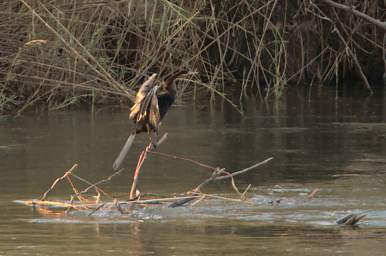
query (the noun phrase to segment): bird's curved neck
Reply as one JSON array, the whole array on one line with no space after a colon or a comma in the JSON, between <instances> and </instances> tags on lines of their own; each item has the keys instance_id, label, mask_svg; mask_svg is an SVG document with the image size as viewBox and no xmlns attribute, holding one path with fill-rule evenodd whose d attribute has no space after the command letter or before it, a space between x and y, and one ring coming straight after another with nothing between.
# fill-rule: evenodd
<instances>
[{"instance_id":1,"label":"bird's curved neck","mask_svg":"<svg viewBox=\"0 0 386 256\"><path fill-rule=\"evenodd\" d=\"M169 91L170 92L174 92L175 95L176 91L176 87L174 81L180 76L187 73L187 71L185 70L180 70L170 74L167 78L166 76L165 83L165 89Z\"/></svg>"}]
</instances>

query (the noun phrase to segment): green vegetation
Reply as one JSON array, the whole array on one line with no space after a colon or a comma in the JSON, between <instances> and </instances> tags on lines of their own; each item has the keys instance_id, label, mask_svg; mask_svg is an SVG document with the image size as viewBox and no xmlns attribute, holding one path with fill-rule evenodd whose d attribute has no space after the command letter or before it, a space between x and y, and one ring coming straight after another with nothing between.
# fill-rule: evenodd
<instances>
[{"instance_id":1,"label":"green vegetation","mask_svg":"<svg viewBox=\"0 0 386 256\"><path fill-rule=\"evenodd\" d=\"M50 110L64 108L76 104L127 104L137 86L150 73L166 74L180 68L198 71L200 75L185 80L180 87L180 95L194 98L203 93L209 94L212 101L218 94L237 108L238 104L232 102L225 93L230 89L239 93L241 101L248 91L252 90L260 97L280 97L288 84L312 84L318 82L335 82L348 77L360 79L371 93L368 80L381 79L385 68L385 32L384 27L385 13L383 1L335 0L342 4L355 4L354 9L337 7L327 0L299 0L295 1L261 0L230 1L212 0L193 1L189 0L176 1L166 0L130 0L108 1L86 0L3 0L0 6L0 114L8 112L18 114L33 106L43 106Z\"/></svg>"}]
</instances>

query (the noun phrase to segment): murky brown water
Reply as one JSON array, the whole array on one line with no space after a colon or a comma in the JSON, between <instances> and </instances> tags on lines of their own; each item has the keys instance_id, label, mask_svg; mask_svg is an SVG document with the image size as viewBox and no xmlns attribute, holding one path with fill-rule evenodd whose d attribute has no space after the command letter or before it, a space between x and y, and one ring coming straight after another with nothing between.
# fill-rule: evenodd
<instances>
[{"instance_id":1,"label":"murky brown water","mask_svg":"<svg viewBox=\"0 0 386 256\"><path fill-rule=\"evenodd\" d=\"M273 162L236 180L241 189L252 183L250 195L252 205L219 202L203 203L191 208L150 210L137 213L135 217L81 216L58 217L40 215L27 207L16 204L12 200L39 198L52 182L75 162L81 166L75 173L94 181L110 174L110 167L127 134L127 113L102 110L93 115L86 111L53 113L43 116L29 115L15 119L0 118L0 255L228 255L232 254L249 255L384 255L386 250L386 122L386 100L377 97L365 98L346 97L337 101L329 100L331 95L316 95L310 103L306 96L294 93L278 104L258 105L251 99L247 105L247 114L244 119L225 104L215 109L200 109L190 106L173 108L161 128L169 133L169 139L158 149L163 152L191 157L213 165L225 166L232 170L238 170L270 156L276 157ZM208 171L185 162L152 156L145 164L141 180L141 191L165 196L190 190L208 176ZM350 212L368 214L357 229L335 226L335 220ZM128 179L125 173L103 188L117 196L124 196L128 189ZM127 163L131 170L139 151L147 141L146 136L138 136ZM208 187L205 191L227 194L232 191L227 182ZM52 196L62 199L71 192L64 186L59 186ZM313 200L307 200L305 196L316 187L322 189ZM280 204L270 205L270 200L282 199Z\"/></svg>"}]
</instances>

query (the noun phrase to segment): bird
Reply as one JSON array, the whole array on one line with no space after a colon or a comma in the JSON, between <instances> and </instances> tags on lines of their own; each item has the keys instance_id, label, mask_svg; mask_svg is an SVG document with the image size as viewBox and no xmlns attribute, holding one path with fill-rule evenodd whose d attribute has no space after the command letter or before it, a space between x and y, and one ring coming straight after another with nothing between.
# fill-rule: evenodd
<instances>
[{"instance_id":1,"label":"bird","mask_svg":"<svg viewBox=\"0 0 386 256\"><path fill-rule=\"evenodd\" d=\"M113 164L113 170L117 171L120 167L132 144L137 133L147 132L150 138L150 144L152 149L155 149L157 145L158 134L158 130L160 123L174 102L176 97L177 92L175 82L176 79L181 76L190 73L186 70L179 70L166 77L164 81L156 83L157 74L155 73L150 76L141 86L138 91L135 98L134 103L130 110L129 118L133 121L135 126Z\"/></svg>"}]
</instances>

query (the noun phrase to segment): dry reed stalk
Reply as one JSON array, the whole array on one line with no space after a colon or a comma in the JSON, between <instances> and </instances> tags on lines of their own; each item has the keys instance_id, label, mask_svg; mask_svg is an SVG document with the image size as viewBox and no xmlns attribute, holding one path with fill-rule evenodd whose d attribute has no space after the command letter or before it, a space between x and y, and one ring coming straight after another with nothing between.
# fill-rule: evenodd
<instances>
[{"instance_id":1,"label":"dry reed stalk","mask_svg":"<svg viewBox=\"0 0 386 256\"><path fill-rule=\"evenodd\" d=\"M50 25L47 22L44 18L35 11L33 7L28 4L25 0L20 0L33 14L35 16L50 30L54 33L57 38L61 40L61 41L68 49L72 51L75 56L80 59L112 86L126 93L130 100L134 100L134 91L129 89L125 88L116 81L95 58L84 46L77 38L73 36L71 32L48 10L46 6L39 1L37 1L42 9L53 19L54 19L56 23L76 44L84 52L80 53L73 47L67 41L61 34ZM88 58L93 62L91 63L82 55L84 55Z\"/></svg>"},{"instance_id":2,"label":"dry reed stalk","mask_svg":"<svg viewBox=\"0 0 386 256\"><path fill-rule=\"evenodd\" d=\"M335 79L336 66L340 66L337 75L341 78L357 69L370 80L372 71L384 72L378 64L384 64L382 54L384 50L383 38L385 16L380 2L370 3L354 0L355 9L341 1L283 1L271 0L221 1L213 0L176 3L168 0L143 2L139 1L93 2L84 0L59 0L19 1L5 0L0 4L2 19L0 26L0 111L5 112L21 113L31 107L48 101L48 109L58 109L85 102L91 104L120 102L132 92L149 72L167 74L180 67L192 68L200 73L200 77L184 81L184 86L179 87L179 96L196 98L198 93L209 94L211 103L221 97L241 113L243 99L255 88L260 98L280 97L288 83L300 84L305 81L331 82ZM353 54L346 55L340 38L330 33L333 28L326 20L325 16L339 24L338 28ZM228 88L239 90L239 104L227 95ZM363 19L370 23L363 25ZM338 11L339 18L333 16Z\"/></svg>"}]
</instances>

